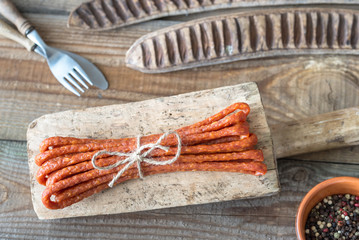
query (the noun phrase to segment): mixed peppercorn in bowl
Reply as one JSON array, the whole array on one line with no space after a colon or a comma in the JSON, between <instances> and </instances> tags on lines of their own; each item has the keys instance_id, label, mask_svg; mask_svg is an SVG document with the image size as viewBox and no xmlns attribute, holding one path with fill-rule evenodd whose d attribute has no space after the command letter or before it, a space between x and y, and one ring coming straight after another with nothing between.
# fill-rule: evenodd
<instances>
[{"instance_id":1,"label":"mixed peppercorn in bowl","mask_svg":"<svg viewBox=\"0 0 359 240\"><path fill-rule=\"evenodd\" d=\"M296 220L296 232L298 239L302 240L307 239L321 239L325 240L336 239L348 239L350 240L359 239L359 178L349 177L337 177L325 181L315 186L303 199L298 209Z\"/></svg>"}]
</instances>

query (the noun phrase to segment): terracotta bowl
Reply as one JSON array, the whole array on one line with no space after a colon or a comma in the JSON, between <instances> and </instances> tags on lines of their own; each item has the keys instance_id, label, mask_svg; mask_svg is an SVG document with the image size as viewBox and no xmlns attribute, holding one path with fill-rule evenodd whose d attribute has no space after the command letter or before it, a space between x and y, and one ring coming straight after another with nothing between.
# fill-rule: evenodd
<instances>
[{"instance_id":1,"label":"terracotta bowl","mask_svg":"<svg viewBox=\"0 0 359 240\"><path fill-rule=\"evenodd\" d=\"M337 177L325 181L320 183L310 190L303 199L298 209L296 219L296 235L299 240L305 240L305 224L310 211L319 202L327 196L338 194L344 194L348 193L350 194L359 196L359 178L349 177Z\"/></svg>"}]
</instances>

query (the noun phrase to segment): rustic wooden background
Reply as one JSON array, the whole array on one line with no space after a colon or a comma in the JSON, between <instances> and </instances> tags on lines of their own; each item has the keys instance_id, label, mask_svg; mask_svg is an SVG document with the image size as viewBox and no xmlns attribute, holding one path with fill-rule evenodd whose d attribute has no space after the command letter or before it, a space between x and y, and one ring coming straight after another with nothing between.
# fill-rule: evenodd
<instances>
[{"instance_id":1,"label":"rustic wooden background","mask_svg":"<svg viewBox=\"0 0 359 240\"><path fill-rule=\"evenodd\" d=\"M46 221L38 220L32 208L30 192L26 150L26 128L30 122L41 115L64 110L123 103L236 84L251 81L258 83L270 126L271 125L359 105L359 76L358 57L350 56L308 56L245 61L158 75L144 74L124 67L124 57L127 50L137 38L151 31L183 21L203 16L216 14L216 12L163 19L106 32L96 33L71 31L66 28L67 17L70 11L83 1L79 0L68 1L64 0L51 1L47 0L13 0L24 14L35 25L46 42L50 45L77 53L91 60L103 71L111 87L105 91L94 89L87 91L81 99L69 92L53 78L44 59L33 53L29 53L19 45L7 39L0 37L0 140L0 213L0 239L25 238L47 239L64 238L102 239L106 238L127 239L295 239L294 219L297 207L301 199L312 186L326 179L336 176L359 176L359 147L355 147L303 155L278 161L279 174L282 191L276 196L250 200L235 201L127 214ZM239 11L233 8L227 12Z\"/></svg>"}]
</instances>

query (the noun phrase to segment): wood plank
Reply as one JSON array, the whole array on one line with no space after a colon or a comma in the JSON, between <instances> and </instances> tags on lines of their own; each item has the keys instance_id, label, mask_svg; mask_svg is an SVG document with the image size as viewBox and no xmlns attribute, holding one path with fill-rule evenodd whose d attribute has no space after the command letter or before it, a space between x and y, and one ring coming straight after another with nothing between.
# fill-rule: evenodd
<instances>
[{"instance_id":1,"label":"wood plank","mask_svg":"<svg viewBox=\"0 0 359 240\"><path fill-rule=\"evenodd\" d=\"M50 14L48 13L57 14L68 14L71 10L75 8L82 3L86 1L87 0L73 0L69 1L65 0L50 1L36 0L13 0L14 3L17 7L22 13L41 13Z\"/></svg>"},{"instance_id":2,"label":"wood plank","mask_svg":"<svg viewBox=\"0 0 359 240\"><path fill-rule=\"evenodd\" d=\"M315 115L340 109L359 105L358 69L356 57L303 57L276 59L268 59L261 61L246 61L201 68L174 73L160 74L144 74L128 69L123 65L124 55L127 49L135 39L145 33L162 27L169 24L162 21L156 21L160 24L142 24L124 29L102 33L94 33L93 37L89 38L90 34L66 30L65 24L66 18L62 16L43 15L31 14L30 19L36 25L49 44L69 50L88 58L100 67L109 81L110 86L109 90L103 91L92 89L84 94L83 98L76 98L64 89L52 76L44 60L35 54L27 53L25 49L21 49L16 43L0 38L0 63L6 71L0 71L0 83L2 96L7 96L1 101L0 116L5 116L0 118L0 139L25 140L25 130L30 121L44 114L67 109L77 109L88 107L143 100L162 96L166 96L252 81L258 82L270 125ZM26 109L38 108L34 103L34 99L42 101L42 111L26 111ZM11 124L12 119L18 119L16 124ZM9 111L7 106L16 106ZM209 80L208 75L209 69L211 73ZM67 105L70 101L74 106Z\"/></svg>"},{"instance_id":3,"label":"wood plank","mask_svg":"<svg viewBox=\"0 0 359 240\"><path fill-rule=\"evenodd\" d=\"M326 162L343 163L359 164L359 147L355 146L357 147L349 147L340 149L340 151L336 150L329 150L312 153L302 154L297 156L293 156L292 159L296 159L312 161Z\"/></svg>"},{"instance_id":4,"label":"wood plank","mask_svg":"<svg viewBox=\"0 0 359 240\"><path fill-rule=\"evenodd\" d=\"M307 153L322 151L351 146L355 146L359 145L359 108L355 107L356 108L349 108L294 121L279 124L271 126L272 137L275 148L276 157L280 158Z\"/></svg>"},{"instance_id":5,"label":"wood plank","mask_svg":"<svg viewBox=\"0 0 359 240\"><path fill-rule=\"evenodd\" d=\"M29 170L26 161L26 142L10 141L0 141L0 197L0 238L9 239L13 238L22 239L28 238L45 239L58 239L62 238L85 239L177 239L183 237L187 239L285 239L296 239L295 232L295 213L302 198L311 187L324 180L338 176L357 176L359 165L306 162L291 160L278 160L281 189L281 193L274 196L254 199L241 200L157 210L134 213L96 216L44 221L37 218L32 206L29 180Z\"/></svg>"},{"instance_id":6,"label":"wood plank","mask_svg":"<svg viewBox=\"0 0 359 240\"><path fill-rule=\"evenodd\" d=\"M81 111L68 111L44 116L34 121L30 126L27 133L32 196L35 210L39 218L48 219L130 212L220 201L263 196L277 193L279 189L276 164L273 154L273 147L268 125L266 121L258 89L255 83L248 83L238 85L197 92L127 104L85 109ZM200 121L236 102L247 102L251 108L251 112L248 118L252 132L258 136L258 143L256 147L263 150L264 162L268 168L267 174L263 176L255 176L237 173L205 172L179 172L149 176L143 181L129 181L63 209L55 210L49 210L41 203L41 195L45 188L37 182L35 178L38 167L34 162L34 158L39 152L40 143L47 137L58 136L65 136L83 138L114 139L165 132ZM114 200L121 195L121 206Z\"/></svg>"},{"instance_id":7,"label":"wood plank","mask_svg":"<svg viewBox=\"0 0 359 240\"><path fill-rule=\"evenodd\" d=\"M270 125L311 116L344 108L359 106L359 74L356 57L347 56L343 57L328 57L324 56L269 59L261 61L245 61L200 68L182 72L163 74L142 74L126 68L123 64L125 52L135 39L148 32L173 24L175 22L163 21L155 21L134 26L119 30L91 34L83 32L77 32L66 29L66 16L37 14L26 14L38 28L41 35L52 45L72 51L90 59L103 71L110 83L110 88L104 92L93 88L81 98L76 98L64 89L52 76L44 60L35 54L30 53L15 43L0 37L0 64L5 71L0 71L0 96L4 96L0 102L0 139L24 140L26 128L31 121L44 114L65 110L137 101L163 96L171 95L252 81L258 82L264 105ZM324 159L335 155L323 153L311 154L312 159ZM345 150L335 151L336 155L347 156ZM45 1L44 6L52 5ZM210 70L210 79L207 77ZM27 109L36 109L31 111Z\"/></svg>"},{"instance_id":8,"label":"wood plank","mask_svg":"<svg viewBox=\"0 0 359 240\"><path fill-rule=\"evenodd\" d=\"M80 109L87 107L130 102L235 84L248 81L258 81L270 125L359 105L359 81L356 57L306 57L265 60L260 62L252 61L214 66L209 68L201 68L175 74L155 75L139 74L125 68L122 64L124 57L123 53L136 38L151 31L182 21L218 14L219 11L168 18L164 21L155 21L149 24L140 24L121 31L117 30L93 35L66 30L67 15L75 6L87 0L61 0L53 1L31 0L14 0L22 12L35 14L26 14L39 29L42 36L53 45L78 53L96 63L109 79L111 89L104 91L90 90L84 98L78 99L67 93L52 77L44 61L36 55L27 52L13 42L0 38L0 59L1 63L0 80L0 96L8 96L0 101L0 139L25 139L25 129L32 120L44 114L70 109ZM294 219L296 207L306 191L317 183L333 176L357 176L358 168L350 164L309 163L289 160L279 160L282 192L278 196L249 200L243 200L126 214L45 221L38 220L32 207L26 162L26 142L0 141L0 188L6 191L0 190L0 238L25 238L48 239L64 238L103 239L119 238L132 239L177 239L183 237L187 239L269 239L296 239L294 231ZM349 163L353 162L358 163L359 151L359 147L304 155L295 158L319 161L329 161ZM220 13L238 12L238 9L231 9ZM357 9L359 5L354 5L350 8ZM57 15L45 15L51 13Z\"/></svg>"}]
</instances>

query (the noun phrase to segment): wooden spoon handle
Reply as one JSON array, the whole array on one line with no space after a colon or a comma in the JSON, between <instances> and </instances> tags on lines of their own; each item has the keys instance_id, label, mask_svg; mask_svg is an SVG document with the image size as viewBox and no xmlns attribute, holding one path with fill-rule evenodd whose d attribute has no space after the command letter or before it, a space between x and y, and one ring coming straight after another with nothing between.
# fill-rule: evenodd
<instances>
[{"instance_id":1,"label":"wooden spoon handle","mask_svg":"<svg viewBox=\"0 0 359 240\"><path fill-rule=\"evenodd\" d=\"M0 35L1 35L8 38L13 40L24 46L28 51L32 51L34 49L35 45L32 41L20 34L20 33L5 22L1 20L0 21Z\"/></svg>"},{"instance_id":2,"label":"wooden spoon handle","mask_svg":"<svg viewBox=\"0 0 359 240\"><path fill-rule=\"evenodd\" d=\"M276 157L278 158L291 156L300 154L320 151L337 148L350 146L359 145L359 107L355 107L322 114L314 117L308 118L302 120L285 123L272 126L271 129L274 147L276 150Z\"/></svg>"},{"instance_id":3,"label":"wooden spoon handle","mask_svg":"<svg viewBox=\"0 0 359 240\"><path fill-rule=\"evenodd\" d=\"M15 24L19 31L24 35L26 35L29 30L33 29L33 28L29 21L24 18L19 12L14 4L9 0L0 0L0 13L7 19L14 24Z\"/></svg>"}]
</instances>

